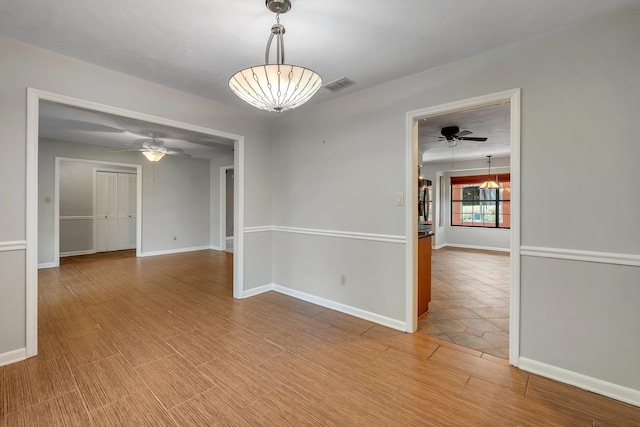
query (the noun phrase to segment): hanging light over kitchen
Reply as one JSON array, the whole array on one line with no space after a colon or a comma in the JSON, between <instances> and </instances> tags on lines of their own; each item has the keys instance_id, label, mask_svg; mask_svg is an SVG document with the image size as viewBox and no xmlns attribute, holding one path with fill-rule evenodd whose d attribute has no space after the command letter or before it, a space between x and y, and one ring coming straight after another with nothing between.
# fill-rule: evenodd
<instances>
[{"instance_id":1,"label":"hanging light over kitchen","mask_svg":"<svg viewBox=\"0 0 640 427\"><path fill-rule=\"evenodd\" d=\"M491 180L491 170L490 172L491 164L491 155L486 156L488 159L488 176L487 180L482 183L479 187L481 189L499 189L500 185L495 181Z\"/></svg>"}]
</instances>

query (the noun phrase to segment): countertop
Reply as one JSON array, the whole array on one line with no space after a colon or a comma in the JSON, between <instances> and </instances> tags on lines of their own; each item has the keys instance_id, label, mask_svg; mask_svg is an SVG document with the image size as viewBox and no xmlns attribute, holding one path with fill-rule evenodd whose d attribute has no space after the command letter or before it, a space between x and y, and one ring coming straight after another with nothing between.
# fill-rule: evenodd
<instances>
[{"instance_id":1,"label":"countertop","mask_svg":"<svg viewBox=\"0 0 640 427\"><path fill-rule=\"evenodd\" d=\"M433 231L429 231L427 232L418 232L418 239L429 237L434 235L434 233Z\"/></svg>"}]
</instances>

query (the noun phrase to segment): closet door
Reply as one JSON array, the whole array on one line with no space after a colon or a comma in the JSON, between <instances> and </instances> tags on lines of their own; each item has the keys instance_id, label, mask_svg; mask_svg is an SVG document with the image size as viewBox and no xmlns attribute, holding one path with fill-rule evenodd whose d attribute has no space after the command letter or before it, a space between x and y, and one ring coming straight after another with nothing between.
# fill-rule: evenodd
<instances>
[{"instance_id":1,"label":"closet door","mask_svg":"<svg viewBox=\"0 0 640 427\"><path fill-rule=\"evenodd\" d=\"M117 182L118 186L117 193L118 240L118 249L120 250L136 248L136 175L124 173L118 173Z\"/></svg>"},{"instance_id":2,"label":"closet door","mask_svg":"<svg viewBox=\"0 0 640 427\"><path fill-rule=\"evenodd\" d=\"M96 177L96 220L96 252L111 251L118 249L118 240L117 231L118 227L117 200L117 174L105 172L97 172Z\"/></svg>"}]
</instances>

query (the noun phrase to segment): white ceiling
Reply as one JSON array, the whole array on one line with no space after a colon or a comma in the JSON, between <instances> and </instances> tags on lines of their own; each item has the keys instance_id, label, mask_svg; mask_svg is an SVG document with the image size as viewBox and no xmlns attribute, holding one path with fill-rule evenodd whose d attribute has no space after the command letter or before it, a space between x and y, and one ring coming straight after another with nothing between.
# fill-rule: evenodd
<instances>
[{"instance_id":1,"label":"white ceiling","mask_svg":"<svg viewBox=\"0 0 640 427\"><path fill-rule=\"evenodd\" d=\"M154 134L168 148L178 148L194 157L207 158L233 154L233 140L186 130L174 128L109 114L95 112L48 102L41 102L39 112L39 137L109 147L115 150L139 147L143 139L148 139Z\"/></svg>"},{"instance_id":2,"label":"white ceiling","mask_svg":"<svg viewBox=\"0 0 640 427\"><path fill-rule=\"evenodd\" d=\"M192 0L170 1L148 0L1 0L0 5L0 35L12 38L75 58L240 108L254 109L234 96L226 84L233 72L263 62L266 43L275 17L265 6L264 0ZM378 0L292 0L292 10L280 18L287 30L285 40L287 62L311 68L322 76L325 84L345 76L355 81L356 85L337 93L321 89L309 103L318 103L568 25L574 22L639 2L634 0L401 0L394 2ZM179 148L196 157L211 157L212 153L229 153L216 144L231 146L231 142L185 131L56 105L42 103L40 135L44 137L114 147L124 147L152 132L160 135L168 147ZM428 119L421 127L420 152L426 152L425 160L431 162L450 159L451 149L444 143L431 142L441 127L454 124L474 132L474 136L489 136L487 143L460 143L454 154L457 159L482 157L489 154L498 155L508 149L508 139L504 130L505 118L495 111L477 112Z\"/></svg>"},{"instance_id":3,"label":"white ceiling","mask_svg":"<svg viewBox=\"0 0 640 427\"><path fill-rule=\"evenodd\" d=\"M227 84L228 78L238 70L263 62L266 44L275 16L265 8L264 0L186 0L176 1L144 0L2 0L0 4L0 35L12 38L88 62L241 108L251 108L233 95ZM355 81L357 85L338 93L322 90L309 102L317 103L555 29L592 16L638 2L633 0L400 0L292 0L292 10L281 18L286 30L285 42L288 62L314 69L323 77L325 84L345 76Z\"/></svg>"}]
</instances>

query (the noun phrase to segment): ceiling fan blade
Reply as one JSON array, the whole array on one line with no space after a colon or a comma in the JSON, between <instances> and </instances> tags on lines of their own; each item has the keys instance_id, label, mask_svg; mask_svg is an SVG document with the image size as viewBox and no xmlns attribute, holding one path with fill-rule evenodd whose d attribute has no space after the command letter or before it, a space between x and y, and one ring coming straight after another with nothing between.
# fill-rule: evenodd
<instances>
[{"instance_id":1,"label":"ceiling fan blade","mask_svg":"<svg viewBox=\"0 0 640 427\"><path fill-rule=\"evenodd\" d=\"M180 150L181 151L177 151L173 149L167 149L166 152L166 154L181 157L185 157L187 158L192 156L188 154Z\"/></svg>"},{"instance_id":2,"label":"ceiling fan blade","mask_svg":"<svg viewBox=\"0 0 640 427\"><path fill-rule=\"evenodd\" d=\"M472 134L473 132L466 130L464 130L457 133L458 138L459 137L461 137Z\"/></svg>"},{"instance_id":3,"label":"ceiling fan blade","mask_svg":"<svg viewBox=\"0 0 640 427\"><path fill-rule=\"evenodd\" d=\"M111 150L108 152L124 152L139 151L143 151L146 149L142 148L131 148L133 149L116 150Z\"/></svg>"},{"instance_id":4,"label":"ceiling fan blade","mask_svg":"<svg viewBox=\"0 0 640 427\"><path fill-rule=\"evenodd\" d=\"M476 141L482 142L487 141L488 138L484 137L460 137L459 139L461 140Z\"/></svg>"}]
</instances>

